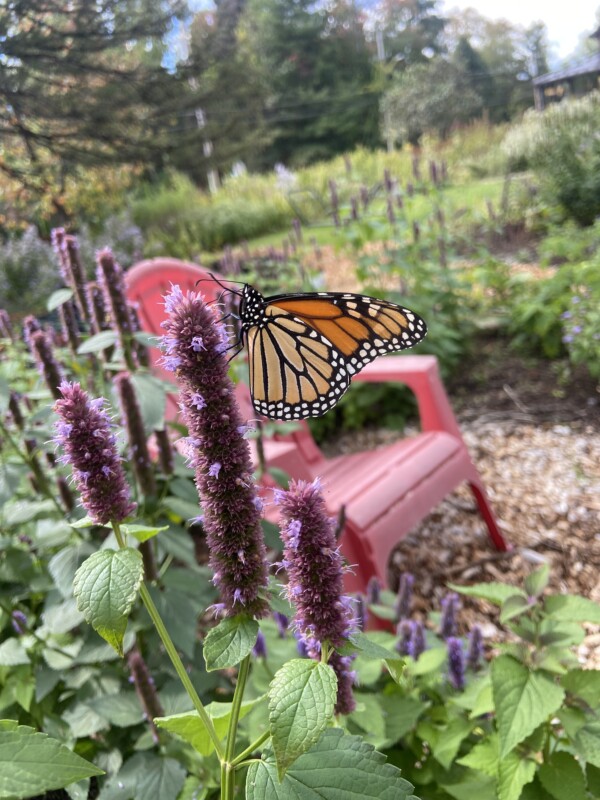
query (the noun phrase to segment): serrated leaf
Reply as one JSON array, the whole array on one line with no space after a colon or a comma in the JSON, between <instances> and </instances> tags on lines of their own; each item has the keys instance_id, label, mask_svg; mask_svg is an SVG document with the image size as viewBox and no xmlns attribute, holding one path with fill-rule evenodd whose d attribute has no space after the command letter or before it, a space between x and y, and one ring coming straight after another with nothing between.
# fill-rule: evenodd
<instances>
[{"instance_id":1,"label":"serrated leaf","mask_svg":"<svg viewBox=\"0 0 600 800\"><path fill-rule=\"evenodd\" d=\"M22 644L17 638L11 637L0 644L0 666L13 666L26 664L30 664L30 659L25 649Z\"/></svg>"},{"instance_id":2,"label":"serrated leaf","mask_svg":"<svg viewBox=\"0 0 600 800\"><path fill-rule=\"evenodd\" d=\"M234 617L224 619L215 628L211 629L205 638L203 652L208 672L234 666L241 662L252 650L256 642L259 627L257 621L246 616L239 615Z\"/></svg>"},{"instance_id":3,"label":"serrated leaf","mask_svg":"<svg viewBox=\"0 0 600 800\"><path fill-rule=\"evenodd\" d=\"M590 707L594 708L600 705L600 670L585 669L575 669L560 677L560 684L570 693L583 699Z\"/></svg>"},{"instance_id":4,"label":"serrated leaf","mask_svg":"<svg viewBox=\"0 0 600 800\"><path fill-rule=\"evenodd\" d=\"M391 649L386 648L377 642L377 633L368 635L363 633L358 632L352 634L349 639L361 656L366 659L375 660L387 659L398 660L398 653ZM387 635L391 643L393 648L393 636Z\"/></svg>"},{"instance_id":5,"label":"serrated leaf","mask_svg":"<svg viewBox=\"0 0 600 800\"><path fill-rule=\"evenodd\" d=\"M29 797L54 789L58 789L85 778L104 774L101 770L74 753L61 743L27 726L19 726L16 722L4 720L0 722L0 798L20 798Z\"/></svg>"},{"instance_id":6,"label":"serrated leaf","mask_svg":"<svg viewBox=\"0 0 600 800\"><path fill-rule=\"evenodd\" d=\"M102 717L109 721L113 725L117 727L127 727L139 724L144 720L144 713L140 705L140 701L134 692L122 692L118 694L109 694L86 700L85 704Z\"/></svg>"},{"instance_id":7,"label":"serrated leaf","mask_svg":"<svg viewBox=\"0 0 600 800\"><path fill-rule=\"evenodd\" d=\"M80 355L99 352L117 344L118 338L116 332L110 330L102 331L91 336L78 347L77 354Z\"/></svg>"},{"instance_id":8,"label":"serrated leaf","mask_svg":"<svg viewBox=\"0 0 600 800\"><path fill-rule=\"evenodd\" d=\"M141 752L136 754L126 762L118 773L105 785L100 796L100 800L176 800L184 784L186 773L185 768L176 760L159 756L154 753Z\"/></svg>"},{"instance_id":9,"label":"serrated leaf","mask_svg":"<svg viewBox=\"0 0 600 800\"><path fill-rule=\"evenodd\" d=\"M576 595L552 595L546 599L544 604L546 612L552 619L562 620L570 622L587 622L595 624L600 624L600 604L589 599Z\"/></svg>"},{"instance_id":10,"label":"serrated leaf","mask_svg":"<svg viewBox=\"0 0 600 800\"><path fill-rule=\"evenodd\" d=\"M206 727L196 711L190 711L173 715L155 718L155 723L158 727L178 736L186 741L203 756L208 756L214 751L214 745ZM205 709L211 718L217 734L220 740L224 738L227 732L231 715L231 704L214 702L206 706ZM261 697L254 700L242 703L239 718L245 717L265 697Z\"/></svg>"},{"instance_id":11,"label":"serrated leaf","mask_svg":"<svg viewBox=\"0 0 600 800\"><path fill-rule=\"evenodd\" d=\"M549 564L545 563L526 577L524 583L525 592L531 597L539 597L547 586L549 581L549 577L550 573Z\"/></svg>"},{"instance_id":12,"label":"serrated leaf","mask_svg":"<svg viewBox=\"0 0 600 800\"><path fill-rule=\"evenodd\" d=\"M135 602L143 577L143 565L141 553L131 548L126 548L121 550L102 550L95 553L86 560L76 572L73 584L79 610L83 613L86 620L119 654L123 655L123 638L126 629L128 616Z\"/></svg>"},{"instance_id":13,"label":"serrated leaf","mask_svg":"<svg viewBox=\"0 0 600 800\"><path fill-rule=\"evenodd\" d=\"M535 761L528 759L523 759L520 755L515 752L511 752L508 756L500 761L498 771L498 800L519 800L523 787L534 779L537 767Z\"/></svg>"},{"instance_id":14,"label":"serrated leaf","mask_svg":"<svg viewBox=\"0 0 600 800\"><path fill-rule=\"evenodd\" d=\"M300 800L338 800L345 797L354 797L369 800L407 800L412 796L413 786L401 777L399 769L385 761L384 756L358 737L346 735L339 729L327 729L310 751L302 755L286 773L282 781L278 780L275 758L271 755L250 765L246 780L246 800Z\"/></svg>"},{"instance_id":15,"label":"serrated leaf","mask_svg":"<svg viewBox=\"0 0 600 800\"><path fill-rule=\"evenodd\" d=\"M464 595L479 598L500 606L512 595L519 594L526 598L526 594L516 587L501 583L494 582L476 584L467 587L454 584L448 584L448 587L454 591Z\"/></svg>"},{"instance_id":16,"label":"serrated leaf","mask_svg":"<svg viewBox=\"0 0 600 800\"><path fill-rule=\"evenodd\" d=\"M52 292L47 301L46 306L47 311L51 312L72 298L74 294L73 290L68 288L63 288Z\"/></svg>"},{"instance_id":17,"label":"serrated leaf","mask_svg":"<svg viewBox=\"0 0 600 800\"><path fill-rule=\"evenodd\" d=\"M121 529L126 535L130 535L140 542L144 542L155 536L161 532L169 529L169 526L155 527L142 524L122 524Z\"/></svg>"},{"instance_id":18,"label":"serrated leaf","mask_svg":"<svg viewBox=\"0 0 600 800\"><path fill-rule=\"evenodd\" d=\"M269 720L273 746L280 779L299 756L308 751L319 738L333 717L337 693L337 678L332 668L327 665L307 659L293 659L285 664L276 674L271 683L269 690Z\"/></svg>"},{"instance_id":19,"label":"serrated leaf","mask_svg":"<svg viewBox=\"0 0 600 800\"><path fill-rule=\"evenodd\" d=\"M574 748L577 750L578 754L582 754L587 762L597 767L600 767L600 721L593 721L586 724L578 730L573 742Z\"/></svg>"},{"instance_id":20,"label":"serrated leaf","mask_svg":"<svg viewBox=\"0 0 600 800\"><path fill-rule=\"evenodd\" d=\"M422 701L412 697L397 695L385 696L384 701L386 736L389 743L393 745L414 728L419 719L428 706Z\"/></svg>"},{"instance_id":21,"label":"serrated leaf","mask_svg":"<svg viewBox=\"0 0 600 800\"><path fill-rule=\"evenodd\" d=\"M517 594L518 595L512 595L505 600L501 607L500 622L503 624L527 611L531 607L527 598Z\"/></svg>"},{"instance_id":22,"label":"serrated leaf","mask_svg":"<svg viewBox=\"0 0 600 800\"><path fill-rule=\"evenodd\" d=\"M464 756L458 759L456 763L481 772L490 777L496 778L498 770L499 760L499 754L498 752L499 744L497 735L492 735L481 742L477 744Z\"/></svg>"},{"instance_id":23,"label":"serrated leaf","mask_svg":"<svg viewBox=\"0 0 600 800\"><path fill-rule=\"evenodd\" d=\"M561 705L565 694L563 689L542 673L532 671L509 656L501 656L493 660L491 670L493 690L500 740L500 756L503 760L511 750L529 735L550 715L556 712Z\"/></svg>"},{"instance_id":24,"label":"serrated leaf","mask_svg":"<svg viewBox=\"0 0 600 800\"><path fill-rule=\"evenodd\" d=\"M556 800L580 800L586 796L585 788L586 783L584 774L580 763L569 752L554 752L540 767L538 773L539 779L545 790Z\"/></svg>"}]
</instances>

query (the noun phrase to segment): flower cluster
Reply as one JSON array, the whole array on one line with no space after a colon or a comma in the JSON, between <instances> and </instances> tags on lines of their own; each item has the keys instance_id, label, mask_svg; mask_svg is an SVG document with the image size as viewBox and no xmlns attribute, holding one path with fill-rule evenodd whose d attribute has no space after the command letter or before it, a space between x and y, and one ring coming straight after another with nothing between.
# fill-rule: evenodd
<instances>
[{"instance_id":1,"label":"flower cluster","mask_svg":"<svg viewBox=\"0 0 600 800\"><path fill-rule=\"evenodd\" d=\"M243 435L245 428L234 395L234 387L227 374L228 365L225 353L229 343L226 331L200 293L188 292L184 295L178 286L174 286L165 303L168 317L163 324L167 334L163 337L164 365L175 373L180 389L181 411L189 432L187 447L190 464L194 467L196 483L203 507L203 523L210 552L210 565L214 573L214 583L220 590L223 611L228 615L245 613L262 617L268 611L265 596L267 581L266 553L261 524L261 504L254 487L249 446Z\"/></svg>"},{"instance_id":2,"label":"flower cluster","mask_svg":"<svg viewBox=\"0 0 600 800\"><path fill-rule=\"evenodd\" d=\"M81 502L95 523L106 524L111 521L120 522L134 512L136 506L131 500L129 487L126 482L108 415L103 408L105 400L101 398L92 400L79 384L64 381L60 386L61 399L56 401L54 408L59 417L55 427L56 434L54 440L58 447L63 452L58 461L72 465L74 481L81 495Z\"/></svg>"},{"instance_id":3,"label":"flower cluster","mask_svg":"<svg viewBox=\"0 0 600 800\"><path fill-rule=\"evenodd\" d=\"M51 235L52 243L58 258L63 278L67 284L73 289L76 303L80 313L85 320L90 320L90 312L85 283L85 274L80 260L79 249L76 237L67 234L63 228L58 228L53 230Z\"/></svg>"},{"instance_id":4,"label":"flower cluster","mask_svg":"<svg viewBox=\"0 0 600 800\"><path fill-rule=\"evenodd\" d=\"M353 615L353 605L351 599L343 594L343 561L335 537L335 524L328 515L318 482L291 481L288 491L276 491L275 502L280 506L282 539L284 543L284 556L281 566L286 570L288 578L287 591L288 599L296 608L295 626L310 658L320 658L322 646L326 643L335 649L342 646L356 625ZM354 677L350 669L351 659L335 653L329 662L336 672L338 679L337 713L349 713L354 707L351 689Z\"/></svg>"},{"instance_id":5,"label":"flower cluster","mask_svg":"<svg viewBox=\"0 0 600 800\"><path fill-rule=\"evenodd\" d=\"M567 347L571 360L575 363L585 363L593 376L600 377L600 319L599 294L598 289L590 285L578 288L578 293L571 297L570 308L561 315L564 333L562 339Z\"/></svg>"}]
</instances>

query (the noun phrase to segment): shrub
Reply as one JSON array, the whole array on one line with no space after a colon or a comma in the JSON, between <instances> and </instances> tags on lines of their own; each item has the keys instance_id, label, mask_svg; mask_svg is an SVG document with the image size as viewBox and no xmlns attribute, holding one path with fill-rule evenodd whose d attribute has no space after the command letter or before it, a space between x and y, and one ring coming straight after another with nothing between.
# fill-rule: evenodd
<instances>
[{"instance_id":1,"label":"shrub","mask_svg":"<svg viewBox=\"0 0 600 800\"><path fill-rule=\"evenodd\" d=\"M7 242L0 246L0 295L3 307L12 314L37 313L44 313L47 298L60 284L55 258L51 246L40 238L35 228L31 226L19 237L10 238Z\"/></svg>"}]
</instances>

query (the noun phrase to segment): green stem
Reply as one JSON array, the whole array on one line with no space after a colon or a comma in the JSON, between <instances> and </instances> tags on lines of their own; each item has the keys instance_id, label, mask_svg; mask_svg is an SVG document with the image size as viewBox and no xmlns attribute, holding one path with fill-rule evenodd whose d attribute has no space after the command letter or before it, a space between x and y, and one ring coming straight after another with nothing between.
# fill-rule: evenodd
<instances>
[{"instance_id":1,"label":"green stem","mask_svg":"<svg viewBox=\"0 0 600 800\"><path fill-rule=\"evenodd\" d=\"M218 757L223 762L224 754L222 746L211 719L207 713L193 685L177 651L172 641L146 586L143 582L140 587L140 596L177 673L197 712L204 724L212 741ZM126 545L118 523L112 522L114 533L120 548L124 549Z\"/></svg>"},{"instance_id":2,"label":"green stem","mask_svg":"<svg viewBox=\"0 0 600 800\"><path fill-rule=\"evenodd\" d=\"M268 729L245 750L233 759L231 763L231 767L237 767L261 746L270 736L270 732Z\"/></svg>"},{"instance_id":3,"label":"green stem","mask_svg":"<svg viewBox=\"0 0 600 800\"><path fill-rule=\"evenodd\" d=\"M240 665L236 686L233 699L226 743L225 761L222 764L222 772L221 770L222 781L221 796L222 800L233 800L235 787L235 773L233 768L233 764L237 730L244 692L250 669L250 656L248 655L243 660Z\"/></svg>"}]
</instances>

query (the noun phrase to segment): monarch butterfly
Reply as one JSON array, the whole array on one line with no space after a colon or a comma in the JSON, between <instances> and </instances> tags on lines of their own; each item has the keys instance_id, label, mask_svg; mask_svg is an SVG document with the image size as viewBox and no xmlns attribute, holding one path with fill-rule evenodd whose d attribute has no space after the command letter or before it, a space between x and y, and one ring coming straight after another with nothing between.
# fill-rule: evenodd
<instances>
[{"instance_id":1,"label":"monarch butterfly","mask_svg":"<svg viewBox=\"0 0 600 800\"><path fill-rule=\"evenodd\" d=\"M322 416L336 405L349 386L351 377L379 355L411 348L423 339L427 331L425 322L415 312L387 301L357 294L329 292L283 294L266 297L249 284L244 284L241 292L230 290L241 297L238 313L241 325L241 338L247 348L250 378L250 389L254 408L260 415L277 420L294 420Z\"/></svg>"}]
</instances>

